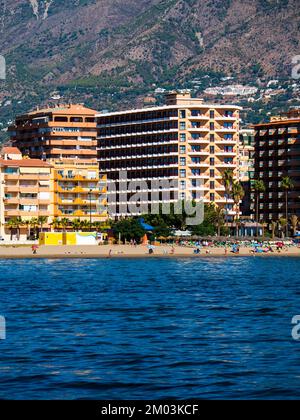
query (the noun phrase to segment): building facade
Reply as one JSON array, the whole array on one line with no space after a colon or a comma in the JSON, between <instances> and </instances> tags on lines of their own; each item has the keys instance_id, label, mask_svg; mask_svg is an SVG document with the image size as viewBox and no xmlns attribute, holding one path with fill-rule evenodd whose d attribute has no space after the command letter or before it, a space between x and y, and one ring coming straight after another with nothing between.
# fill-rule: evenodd
<instances>
[{"instance_id":1,"label":"building facade","mask_svg":"<svg viewBox=\"0 0 300 420\"><path fill-rule=\"evenodd\" d=\"M50 208L51 220L66 218L71 222L75 220L94 222L101 222L107 220L107 212L102 208L105 203L101 198L104 190L105 176L99 177L99 168L97 158L97 148L96 111L80 105L61 105L56 107L37 110L17 117L14 125L10 127L11 141L14 146L19 148L24 156L41 159L52 166L51 177L51 203Z\"/></svg>"},{"instance_id":2,"label":"building facade","mask_svg":"<svg viewBox=\"0 0 300 420\"><path fill-rule=\"evenodd\" d=\"M26 240L28 235L28 226L26 229L26 222L34 219L43 218L45 227L50 225L50 212L51 196L50 189L51 165L43 161L35 159L23 159L21 152L16 148L8 147L3 149L0 161L0 207L1 229L0 236L5 239L18 236L18 238ZM17 220L22 220L22 224L18 225Z\"/></svg>"},{"instance_id":3,"label":"building facade","mask_svg":"<svg viewBox=\"0 0 300 420\"><path fill-rule=\"evenodd\" d=\"M52 192L51 211L53 218L68 218L71 222L77 219L82 221L99 222L103 222L107 219L106 202L105 194L106 192L106 179L103 174L100 179L99 171L99 167L97 163L89 160L76 159L78 160L60 160L52 162L53 167L51 187Z\"/></svg>"},{"instance_id":4,"label":"building facade","mask_svg":"<svg viewBox=\"0 0 300 420\"><path fill-rule=\"evenodd\" d=\"M92 110L81 105L63 105L52 108L48 108L34 111L17 117L14 125L9 128L12 145L19 148L24 156L27 155L33 158L41 159L49 161L57 159L97 159L97 154L96 149L97 143L96 136L97 136L95 119L96 111Z\"/></svg>"},{"instance_id":5,"label":"building facade","mask_svg":"<svg viewBox=\"0 0 300 420\"><path fill-rule=\"evenodd\" d=\"M300 115L300 111L295 110L282 116L272 118L270 122L259 124L255 126L255 178L263 181L267 190L261 194L260 207L261 218L266 222L276 221L280 218L285 217L285 193L281 187L281 182L282 178L287 176L291 178L294 184L294 188L288 192L288 204L290 213L300 216Z\"/></svg>"},{"instance_id":6,"label":"building facade","mask_svg":"<svg viewBox=\"0 0 300 420\"><path fill-rule=\"evenodd\" d=\"M133 191L129 185L125 193L120 181L120 172L126 172L127 181L148 182L143 200L149 208L153 203L164 203L167 197L170 202L198 200L200 196L205 203L213 202L222 207L227 206L228 213L232 218L235 213L233 200L225 197L225 189L221 180L226 169L231 169L238 179L238 168L240 107L206 104L200 99L195 99L187 92L179 93L175 92L167 95L165 106L131 110L97 115L98 145L98 158L101 171L107 174L109 190L108 195L109 205L113 210L111 216L117 217L132 214L128 209ZM165 194L154 183L164 180L172 184L163 188ZM111 187L111 183L116 187L116 194Z\"/></svg>"}]
</instances>

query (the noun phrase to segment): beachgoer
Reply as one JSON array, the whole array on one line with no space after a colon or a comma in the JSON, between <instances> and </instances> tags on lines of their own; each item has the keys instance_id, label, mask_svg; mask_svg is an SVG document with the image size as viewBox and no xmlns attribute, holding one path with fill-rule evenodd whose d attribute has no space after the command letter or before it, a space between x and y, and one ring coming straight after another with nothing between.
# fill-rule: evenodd
<instances>
[{"instance_id":1,"label":"beachgoer","mask_svg":"<svg viewBox=\"0 0 300 420\"><path fill-rule=\"evenodd\" d=\"M36 245L32 245L32 251L34 255L37 254L38 246Z\"/></svg>"}]
</instances>

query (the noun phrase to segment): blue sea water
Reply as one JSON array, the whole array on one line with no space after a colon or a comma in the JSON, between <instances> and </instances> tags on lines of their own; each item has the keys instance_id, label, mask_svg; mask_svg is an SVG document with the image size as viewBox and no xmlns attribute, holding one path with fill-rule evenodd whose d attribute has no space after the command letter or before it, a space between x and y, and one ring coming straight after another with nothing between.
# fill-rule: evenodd
<instances>
[{"instance_id":1,"label":"blue sea water","mask_svg":"<svg viewBox=\"0 0 300 420\"><path fill-rule=\"evenodd\" d=\"M299 259L287 258L253 258L170 259L104 260L36 260L1 261L0 280L0 315L5 316L7 324L7 339L0 342L0 399L187 399L191 398L218 399L300 398L300 342L294 341L291 335L293 315L300 314Z\"/></svg>"}]
</instances>

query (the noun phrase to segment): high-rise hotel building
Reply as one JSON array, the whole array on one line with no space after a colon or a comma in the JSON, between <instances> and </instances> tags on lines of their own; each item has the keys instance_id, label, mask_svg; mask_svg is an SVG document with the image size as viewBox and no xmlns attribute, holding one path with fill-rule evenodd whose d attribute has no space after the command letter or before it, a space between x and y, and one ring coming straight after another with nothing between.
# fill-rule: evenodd
<instances>
[{"instance_id":1,"label":"high-rise hotel building","mask_svg":"<svg viewBox=\"0 0 300 420\"><path fill-rule=\"evenodd\" d=\"M23 156L42 160L51 164L51 203L50 208L51 218L68 218L71 222L75 219L88 220L99 222L106 220L108 214L102 209L105 203L101 198L104 190L105 176L99 177L99 168L97 158L97 148L96 111L80 105L67 104L45 109L39 109L17 117L14 125L10 127L11 141L14 146L21 150Z\"/></svg>"},{"instance_id":2,"label":"high-rise hotel building","mask_svg":"<svg viewBox=\"0 0 300 420\"><path fill-rule=\"evenodd\" d=\"M285 216L285 193L281 186L281 182L282 178L287 176L291 178L295 187L288 194L288 204L290 213L300 216L300 114L300 110L294 110L283 115L271 118L270 122L259 124L255 126L255 178L263 181L267 190L263 193L260 198L260 210L261 218L266 222L278 219Z\"/></svg>"},{"instance_id":3,"label":"high-rise hotel building","mask_svg":"<svg viewBox=\"0 0 300 420\"><path fill-rule=\"evenodd\" d=\"M9 128L12 144L20 150L24 156L27 155L33 158L46 160L69 159L96 159L97 135L95 117L96 111L80 105L67 104L45 109L39 109L17 117L14 124Z\"/></svg>"},{"instance_id":4,"label":"high-rise hotel building","mask_svg":"<svg viewBox=\"0 0 300 420\"><path fill-rule=\"evenodd\" d=\"M115 209L113 216L117 217L129 215L125 209L129 203L133 191L128 190L128 195L124 203L124 194L119 194L121 184L117 183L121 171L126 171L128 181L146 181L148 185L145 203L150 207L154 200L162 204L165 200L162 193L154 199L152 194L155 187L149 182L166 180L174 182L168 191L171 202L198 199L200 193L205 203L213 202L222 207L227 206L229 215L233 217L235 213L234 204L230 198L226 199L222 179L225 169L232 169L238 178L238 158L239 136L240 108L233 105L215 105L203 103L202 99L195 99L187 92L176 92L166 95L166 105L157 107L116 112L97 115L98 143L98 158L101 171L107 175L109 185L116 182L117 194L109 192L108 197L110 206Z\"/></svg>"}]
</instances>

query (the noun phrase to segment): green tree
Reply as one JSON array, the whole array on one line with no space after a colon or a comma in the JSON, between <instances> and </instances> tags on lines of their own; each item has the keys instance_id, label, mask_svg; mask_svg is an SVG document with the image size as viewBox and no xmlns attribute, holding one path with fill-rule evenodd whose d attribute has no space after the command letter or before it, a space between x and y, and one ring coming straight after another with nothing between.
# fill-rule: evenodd
<instances>
[{"instance_id":1,"label":"green tree","mask_svg":"<svg viewBox=\"0 0 300 420\"><path fill-rule=\"evenodd\" d=\"M12 242L14 230L15 231L17 231L17 240L20 240L20 229L23 224L24 226L24 223L21 218L16 217L12 218L6 223L6 224L10 230L11 237L10 238Z\"/></svg>"},{"instance_id":2,"label":"green tree","mask_svg":"<svg viewBox=\"0 0 300 420\"><path fill-rule=\"evenodd\" d=\"M245 192L243 187L240 182L237 181L233 183L232 190L232 195L236 208L236 236L238 236L239 229L240 211L240 204L242 200L243 200L245 196Z\"/></svg>"},{"instance_id":3,"label":"green tree","mask_svg":"<svg viewBox=\"0 0 300 420\"><path fill-rule=\"evenodd\" d=\"M61 220L58 218L54 218L51 225L52 225L52 229L57 230L59 230L61 226Z\"/></svg>"},{"instance_id":4,"label":"green tree","mask_svg":"<svg viewBox=\"0 0 300 420\"><path fill-rule=\"evenodd\" d=\"M113 225L113 232L116 238L121 237L121 240L125 241L132 240L140 241L143 236L144 236L146 232L145 231L142 227L137 219L133 218L127 218L129 219L125 219L115 222Z\"/></svg>"},{"instance_id":5,"label":"green tree","mask_svg":"<svg viewBox=\"0 0 300 420\"><path fill-rule=\"evenodd\" d=\"M43 228L46 223L47 223L48 219L46 216L39 216L38 219L38 223L40 227L40 231L43 232Z\"/></svg>"},{"instance_id":6,"label":"green tree","mask_svg":"<svg viewBox=\"0 0 300 420\"><path fill-rule=\"evenodd\" d=\"M293 231L293 236L296 236L297 231L299 222L299 219L297 215L292 215L290 221L291 219L291 224Z\"/></svg>"},{"instance_id":7,"label":"green tree","mask_svg":"<svg viewBox=\"0 0 300 420\"><path fill-rule=\"evenodd\" d=\"M60 226L62 227L64 233L65 231L66 233L67 228L69 227L71 223L69 219L67 218L62 218L60 222Z\"/></svg>"},{"instance_id":8,"label":"green tree","mask_svg":"<svg viewBox=\"0 0 300 420\"><path fill-rule=\"evenodd\" d=\"M278 222L273 220L271 223L272 235L272 239L274 240L276 235L276 231L278 224Z\"/></svg>"},{"instance_id":9,"label":"green tree","mask_svg":"<svg viewBox=\"0 0 300 420\"><path fill-rule=\"evenodd\" d=\"M74 219L71 224L72 224L72 227L75 231L76 232L80 231L82 227L82 221L79 219Z\"/></svg>"},{"instance_id":10,"label":"green tree","mask_svg":"<svg viewBox=\"0 0 300 420\"><path fill-rule=\"evenodd\" d=\"M289 215L288 196L289 192L290 191L294 188L294 184L291 178L287 176L282 178L280 186L285 192L285 218L287 222L286 227L286 237L290 236L289 235L289 227L288 223Z\"/></svg>"},{"instance_id":11,"label":"green tree","mask_svg":"<svg viewBox=\"0 0 300 420\"><path fill-rule=\"evenodd\" d=\"M226 207L226 224L228 224L229 218L228 200L232 197L232 189L234 181L234 171L231 169L226 169L223 174L222 177L223 184L225 189Z\"/></svg>"},{"instance_id":12,"label":"green tree","mask_svg":"<svg viewBox=\"0 0 300 420\"><path fill-rule=\"evenodd\" d=\"M266 188L264 182L261 180L254 180L253 185L253 190L255 191L256 195L256 214L257 232L257 237L258 235L259 226L260 220L260 194L266 191Z\"/></svg>"},{"instance_id":13,"label":"green tree","mask_svg":"<svg viewBox=\"0 0 300 420\"><path fill-rule=\"evenodd\" d=\"M282 237L284 237L284 229L286 229L286 227L288 224L288 220L284 218L280 218L279 221L279 223L280 229L282 233Z\"/></svg>"}]
</instances>

